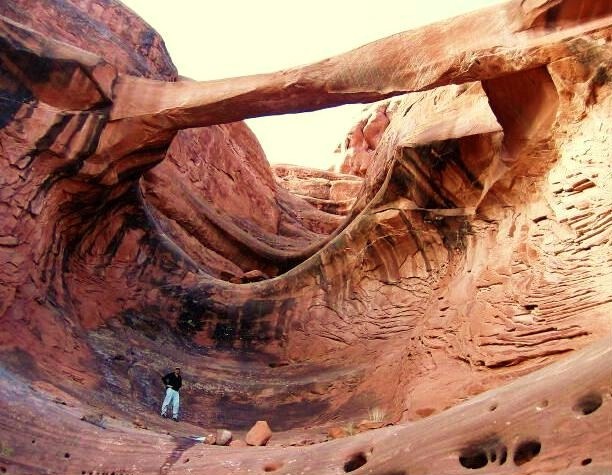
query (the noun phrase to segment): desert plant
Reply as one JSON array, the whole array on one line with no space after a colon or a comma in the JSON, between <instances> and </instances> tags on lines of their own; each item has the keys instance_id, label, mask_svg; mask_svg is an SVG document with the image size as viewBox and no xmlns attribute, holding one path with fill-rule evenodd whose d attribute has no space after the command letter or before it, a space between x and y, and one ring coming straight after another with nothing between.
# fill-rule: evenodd
<instances>
[{"instance_id":1,"label":"desert plant","mask_svg":"<svg viewBox=\"0 0 612 475\"><path fill-rule=\"evenodd\" d=\"M368 409L368 419L372 422L383 422L386 414L386 412L384 409L377 407L373 407L375 408Z\"/></svg>"},{"instance_id":2,"label":"desert plant","mask_svg":"<svg viewBox=\"0 0 612 475\"><path fill-rule=\"evenodd\" d=\"M355 424L353 422L349 422L344 426L344 430L347 435L350 436L354 435L356 432Z\"/></svg>"}]
</instances>

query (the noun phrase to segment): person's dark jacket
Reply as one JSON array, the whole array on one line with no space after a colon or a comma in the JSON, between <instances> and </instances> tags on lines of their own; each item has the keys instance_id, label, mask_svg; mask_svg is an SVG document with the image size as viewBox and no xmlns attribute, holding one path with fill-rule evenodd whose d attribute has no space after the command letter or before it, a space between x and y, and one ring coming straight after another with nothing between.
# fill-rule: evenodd
<instances>
[{"instance_id":1,"label":"person's dark jacket","mask_svg":"<svg viewBox=\"0 0 612 475\"><path fill-rule=\"evenodd\" d=\"M170 385L173 389L177 391L181 388L182 384L182 378L179 374L178 376L173 372L166 374L162 379L163 383L166 385Z\"/></svg>"}]
</instances>

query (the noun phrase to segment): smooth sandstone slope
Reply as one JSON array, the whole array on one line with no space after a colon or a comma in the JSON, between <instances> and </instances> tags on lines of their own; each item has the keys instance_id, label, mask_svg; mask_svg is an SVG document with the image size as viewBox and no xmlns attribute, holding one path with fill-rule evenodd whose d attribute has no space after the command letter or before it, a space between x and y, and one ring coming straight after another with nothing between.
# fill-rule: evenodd
<instances>
[{"instance_id":1,"label":"smooth sandstone slope","mask_svg":"<svg viewBox=\"0 0 612 475\"><path fill-rule=\"evenodd\" d=\"M0 389L1 398L14 400L14 410L6 415L6 427L11 427L3 447L4 473L149 474L214 473L220 475L263 473L290 474L378 474L383 475L492 473L496 474L523 473L533 474L554 473L569 475L610 473L609 432L604 430L612 421L609 381L611 353L609 345L600 343L574 354L570 357L502 387L477 396L442 413L414 422L363 433L349 438L301 447L260 447L240 448L207 446L186 437L179 438L109 420L102 427L96 423L79 421L80 408L49 404L43 397L10 377Z\"/></svg>"},{"instance_id":2,"label":"smooth sandstone slope","mask_svg":"<svg viewBox=\"0 0 612 475\"><path fill-rule=\"evenodd\" d=\"M10 473L76 472L181 473L199 469L220 473L429 473L466 471L601 473L612 466L610 447L610 244L610 8L605 2L569 1L515 2L388 38L315 65L272 74L207 83L178 81L155 33L115 2L55 2L73 13L63 23L44 21L50 6L33 2L4 2L1 57L2 119L1 293L3 392L2 468ZM342 168L363 178L279 169L282 187L268 168L258 143L242 123L216 125L262 114L292 112L428 89L402 96L388 121L372 119L364 156ZM161 434L170 428L155 419L159 398L158 375L178 360L186 376L184 420L199 426L242 429L265 417L276 431L317 427L364 418L371 407L383 407L394 428L308 448L251 452L195 446L176 436L199 430L195 425L173 430L175 438ZM95 18L100 36L130 45L149 38L155 52L128 59L91 35L74 34ZM541 434L542 419L518 410L564 392L551 407L547 427L563 427L556 436ZM490 404L483 416L458 403L487 390L494 391L474 400L508 404L504 432ZM479 430L459 424L442 444L415 444L427 434L440 442L457 419L471 421ZM134 414L147 418L152 432L127 427ZM87 422L96 410L107 414L107 430ZM567 354L604 338L604 343L574 356ZM41 9L41 15L23 18L24 7ZM132 24L127 39L121 21ZM507 389L494 389L523 376ZM209 128L179 132L195 125Z\"/></svg>"}]
</instances>

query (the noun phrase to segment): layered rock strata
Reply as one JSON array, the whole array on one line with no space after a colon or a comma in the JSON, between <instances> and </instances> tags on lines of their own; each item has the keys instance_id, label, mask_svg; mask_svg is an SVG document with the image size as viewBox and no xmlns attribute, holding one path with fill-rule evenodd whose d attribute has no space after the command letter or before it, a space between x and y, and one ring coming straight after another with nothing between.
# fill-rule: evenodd
<instances>
[{"instance_id":1,"label":"layered rock strata","mask_svg":"<svg viewBox=\"0 0 612 475\"><path fill-rule=\"evenodd\" d=\"M196 469L217 473L464 473L466 469L513 473L604 473L612 468L610 364L612 293L610 131L610 44L612 9L606 2L570 0L518 1L384 39L314 65L259 76L201 83L179 79L157 35L131 12L111 0L35 1L9 0L0 5L0 180L0 327L2 426L0 469L8 473L181 473ZM348 158L342 169L352 176L279 167L272 172L254 135L238 120L259 115L306 111L345 103L380 100L400 94L390 114L380 106L373 119L354 129L363 131L365 156ZM205 448L182 436L203 428L247 429L257 420L267 420L281 442L283 431L324 428L327 424L362 419L371 407L382 407L393 427L342 440L296 449ZM185 377L183 423L174 429L157 420L160 372L178 362ZM126 426L136 413L148 421Z\"/></svg>"}]
</instances>

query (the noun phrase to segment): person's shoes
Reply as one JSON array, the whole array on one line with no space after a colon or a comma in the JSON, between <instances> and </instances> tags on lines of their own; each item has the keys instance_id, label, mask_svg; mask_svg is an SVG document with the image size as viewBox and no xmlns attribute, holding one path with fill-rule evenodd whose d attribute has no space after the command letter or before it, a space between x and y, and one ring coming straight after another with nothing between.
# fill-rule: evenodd
<instances>
[{"instance_id":1,"label":"person's shoes","mask_svg":"<svg viewBox=\"0 0 612 475\"><path fill-rule=\"evenodd\" d=\"M178 417L173 417L172 420L176 422L178 422L179 421Z\"/></svg>"},{"instance_id":2,"label":"person's shoes","mask_svg":"<svg viewBox=\"0 0 612 475\"><path fill-rule=\"evenodd\" d=\"M162 412L161 417L166 418L167 418L167 415L163 413Z\"/></svg>"}]
</instances>

